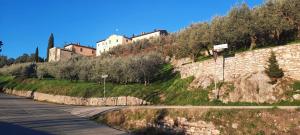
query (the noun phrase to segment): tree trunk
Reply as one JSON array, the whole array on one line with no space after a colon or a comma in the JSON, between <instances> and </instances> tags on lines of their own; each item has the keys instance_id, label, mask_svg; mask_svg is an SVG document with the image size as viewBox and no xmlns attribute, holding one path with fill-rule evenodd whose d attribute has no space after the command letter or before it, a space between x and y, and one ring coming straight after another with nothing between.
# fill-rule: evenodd
<instances>
[{"instance_id":1,"label":"tree trunk","mask_svg":"<svg viewBox=\"0 0 300 135\"><path fill-rule=\"evenodd\" d=\"M208 53L209 56L213 56L212 55L208 47L205 47L205 49Z\"/></svg>"},{"instance_id":2,"label":"tree trunk","mask_svg":"<svg viewBox=\"0 0 300 135\"><path fill-rule=\"evenodd\" d=\"M279 44L279 38L280 34L278 30L275 30L274 35L276 45L277 44Z\"/></svg>"},{"instance_id":3,"label":"tree trunk","mask_svg":"<svg viewBox=\"0 0 300 135\"><path fill-rule=\"evenodd\" d=\"M144 86L147 86L147 78L145 72L144 75Z\"/></svg>"},{"instance_id":4,"label":"tree trunk","mask_svg":"<svg viewBox=\"0 0 300 135\"><path fill-rule=\"evenodd\" d=\"M251 41L250 50L254 50L252 49L256 48L256 44L257 38L256 36L251 36Z\"/></svg>"},{"instance_id":5,"label":"tree trunk","mask_svg":"<svg viewBox=\"0 0 300 135\"><path fill-rule=\"evenodd\" d=\"M298 25L297 30L297 34L298 32L297 38L300 39L300 25Z\"/></svg>"}]
</instances>

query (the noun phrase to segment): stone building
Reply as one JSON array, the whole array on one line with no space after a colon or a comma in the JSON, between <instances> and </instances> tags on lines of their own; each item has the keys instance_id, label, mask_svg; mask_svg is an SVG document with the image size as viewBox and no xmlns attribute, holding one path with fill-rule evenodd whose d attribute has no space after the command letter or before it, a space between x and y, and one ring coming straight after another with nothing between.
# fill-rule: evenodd
<instances>
[{"instance_id":1,"label":"stone building","mask_svg":"<svg viewBox=\"0 0 300 135\"><path fill-rule=\"evenodd\" d=\"M67 60L71 58L74 55L80 55L88 57L95 57L96 55L96 49L91 47L84 46L79 44L74 44L72 43L65 46L63 47L65 48L59 48L55 47L50 49L49 52L49 62L59 61L63 60Z\"/></svg>"},{"instance_id":2,"label":"stone building","mask_svg":"<svg viewBox=\"0 0 300 135\"><path fill-rule=\"evenodd\" d=\"M100 56L103 52L109 51L112 48L119 45L123 45L134 42L145 39L148 39L163 36L161 35L166 35L168 34L166 30L157 30L155 29L154 31L145 33L146 32L142 32L140 35L134 36L134 34L131 38L125 37L127 36L113 35L109 36L108 38L97 42L96 47L97 49L96 56Z\"/></svg>"},{"instance_id":3,"label":"stone building","mask_svg":"<svg viewBox=\"0 0 300 135\"><path fill-rule=\"evenodd\" d=\"M64 48L64 49L69 50L77 54L89 57L93 57L96 56L96 49L91 47L85 46L78 44L74 44L73 43L66 45Z\"/></svg>"}]
</instances>

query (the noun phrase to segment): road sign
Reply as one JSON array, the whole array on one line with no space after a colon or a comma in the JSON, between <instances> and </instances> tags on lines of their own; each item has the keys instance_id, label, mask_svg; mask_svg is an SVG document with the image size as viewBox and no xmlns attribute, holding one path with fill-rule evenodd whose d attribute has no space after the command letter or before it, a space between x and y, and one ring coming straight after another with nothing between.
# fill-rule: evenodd
<instances>
[{"instance_id":1,"label":"road sign","mask_svg":"<svg viewBox=\"0 0 300 135\"><path fill-rule=\"evenodd\" d=\"M105 78L109 77L107 76L109 75L103 75L100 77Z\"/></svg>"},{"instance_id":2,"label":"road sign","mask_svg":"<svg viewBox=\"0 0 300 135\"><path fill-rule=\"evenodd\" d=\"M214 50L219 50L228 48L228 44L222 44L218 45L214 45Z\"/></svg>"}]
</instances>

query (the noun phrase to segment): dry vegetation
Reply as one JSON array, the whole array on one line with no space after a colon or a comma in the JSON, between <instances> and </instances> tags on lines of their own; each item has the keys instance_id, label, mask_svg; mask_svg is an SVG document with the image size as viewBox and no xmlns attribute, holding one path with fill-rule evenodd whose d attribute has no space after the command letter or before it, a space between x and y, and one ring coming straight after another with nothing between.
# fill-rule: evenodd
<instances>
[{"instance_id":1,"label":"dry vegetation","mask_svg":"<svg viewBox=\"0 0 300 135\"><path fill-rule=\"evenodd\" d=\"M247 109L243 110L235 109L209 109L211 110L203 109L127 109L119 110L107 113L97 118L96 120L108 124L108 125L139 133L150 128L149 125L155 124L162 122L164 118L168 117L174 120L180 118L184 118L188 120L186 121L193 122L201 121L212 122L221 132L221 134L255 134L259 135L270 134L286 134L297 135L300 131L300 109L292 110L283 110L275 108L271 109L265 109L261 110L255 109ZM152 133L155 134L162 133L157 131L152 127Z\"/></svg>"}]
</instances>

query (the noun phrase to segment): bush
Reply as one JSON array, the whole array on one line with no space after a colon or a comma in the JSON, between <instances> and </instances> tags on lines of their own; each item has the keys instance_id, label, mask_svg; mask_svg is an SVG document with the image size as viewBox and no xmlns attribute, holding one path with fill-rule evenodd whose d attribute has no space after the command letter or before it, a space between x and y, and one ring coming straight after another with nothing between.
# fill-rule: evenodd
<instances>
[{"instance_id":1,"label":"bush","mask_svg":"<svg viewBox=\"0 0 300 135\"><path fill-rule=\"evenodd\" d=\"M38 64L37 73L37 78L53 77L57 79L78 80L98 82L103 82L101 77L103 74L107 74L110 76L106 80L117 83L135 83L135 82L148 84L149 83L157 78L164 63L164 59L160 54L151 52L144 55L138 55L130 57L119 57L103 56L95 58L91 58L81 57L80 56L74 57L67 61L63 61L50 63L42 63Z\"/></svg>"},{"instance_id":2,"label":"bush","mask_svg":"<svg viewBox=\"0 0 300 135\"><path fill-rule=\"evenodd\" d=\"M8 66L1 68L0 73L4 75L10 75L20 77L27 77L25 78L31 77L35 77L36 75L36 67L37 67L35 63L24 63L22 64L14 64L10 66Z\"/></svg>"},{"instance_id":3,"label":"bush","mask_svg":"<svg viewBox=\"0 0 300 135\"><path fill-rule=\"evenodd\" d=\"M283 70L280 68L278 63L276 57L275 53L272 50L271 55L268 61L268 66L265 71L270 78L274 80L271 80L276 82L276 79L281 78L284 76Z\"/></svg>"}]
</instances>

